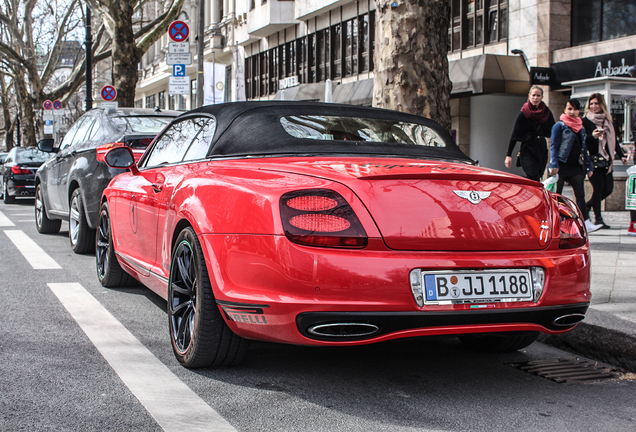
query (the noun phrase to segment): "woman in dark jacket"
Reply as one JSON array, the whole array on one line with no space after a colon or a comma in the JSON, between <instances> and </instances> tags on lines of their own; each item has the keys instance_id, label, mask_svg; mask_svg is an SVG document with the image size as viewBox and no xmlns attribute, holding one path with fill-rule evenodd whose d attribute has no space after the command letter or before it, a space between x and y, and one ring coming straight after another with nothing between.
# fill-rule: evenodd
<instances>
[{"instance_id":1,"label":"woman in dark jacket","mask_svg":"<svg viewBox=\"0 0 636 432\"><path fill-rule=\"evenodd\" d=\"M537 86L532 86L529 93L529 99L522 107L514 123L507 154L504 163L507 168L511 167L513 151L517 141L521 142L520 151L518 157L517 166L521 166L528 178L539 181L543 175L548 159L548 152L545 138L550 136L552 127L555 123L554 117L548 107L542 102L543 90Z\"/></svg>"},{"instance_id":2,"label":"woman in dark jacket","mask_svg":"<svg viewBox=\"0 0 636 432\"><path fill-rule=\"evenodd\" d=\"M571 185L577 205L584 216L585 214L585 199L584 182L585 176L591 177L594 170L586 146L586 132L579 116L580 104L577 99L571 99L566 102L564 112L560 117L560 121L556 123L552 129L551 140L551 156L549 168L549 175L558 174L557 188L556 192L561 194L566 180ZM593 225L590 220L586 218L585 223L588 233L600 229L602 225Z\"/></svg>"},{"instance_id":3,"label":"woman in dark jacket","mask_svg":"<svg viewBox=\"0 0 636 432\"><path fill-rule=\"evenodd\" d=\"M602 220L601 209L601 202L613 192L613 163L615 154L626 164L627 160L618 142L609 111L602 95L595 92L588 98L583 119L583 126L587 133L586 144L594 166L594 172L590 179L593 189L591 200L586 203L585 216L587 217L590 209L594 209L595 223L606 229L611 228Z\"/></svg>"}]
</instances>

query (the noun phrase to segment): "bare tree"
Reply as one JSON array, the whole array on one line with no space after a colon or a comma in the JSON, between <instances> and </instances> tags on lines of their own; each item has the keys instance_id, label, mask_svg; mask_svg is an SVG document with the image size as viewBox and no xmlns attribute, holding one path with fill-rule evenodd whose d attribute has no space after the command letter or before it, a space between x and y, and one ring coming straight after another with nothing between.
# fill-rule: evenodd
<instances>
[{"instance_id":1,"label":"bare tree","mask_svg":"<svg viewBox=\"0 0 636 432\"><path fill-rule=\"evenodd\" d=\"M374 106L398 110L424 116L434 119L447 129L451 127L450 107L449 102L452 85L449 77L447 55L447 43L450 9L448 0L408 0L397 2L393 0L376 0L376 47L374 57Z\"/></svg>"},{"instance_id":2,"label":"bare tree","mask_svg":"<svg viewBox=\"0 0 636 432\"><path fill-rule=\"evenodd\" d=\"M120 106L133 107L134 103L135 90L138 79L137 69L142 57L155 42L166 33L171 22L175 20L181 11L184 0L173 0L165 12L149 23L136 23L133 18L136 12L140 11L145 4L145 0L87 0L92 10L97 11L111 40L110 51L113 61L112 79L113 85L118 90L118 101Z\"/></svg>"}]
</instances>

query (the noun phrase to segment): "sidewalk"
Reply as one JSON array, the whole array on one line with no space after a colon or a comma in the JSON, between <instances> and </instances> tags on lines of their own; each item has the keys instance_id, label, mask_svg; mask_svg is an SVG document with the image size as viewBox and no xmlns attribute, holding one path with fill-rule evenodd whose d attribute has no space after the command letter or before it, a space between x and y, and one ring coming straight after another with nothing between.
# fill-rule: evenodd
<instances>
[{"instance_id":1,"label":"sidewalk","mask_svg":"<svg viewBox=\"0 0 636 432\"><path fill-rule=\"evenodd\" d=\"M578 354L616 365L636 373L636 236L628 236L627 231L630 220L629 210L618 212L603 212L604 221L612 228L599 230L590 234L590 243L592 259L591 305L584 321L573 330L562 335L548 337L544 342L571 350Z\"/></svg>"}]
</instances>

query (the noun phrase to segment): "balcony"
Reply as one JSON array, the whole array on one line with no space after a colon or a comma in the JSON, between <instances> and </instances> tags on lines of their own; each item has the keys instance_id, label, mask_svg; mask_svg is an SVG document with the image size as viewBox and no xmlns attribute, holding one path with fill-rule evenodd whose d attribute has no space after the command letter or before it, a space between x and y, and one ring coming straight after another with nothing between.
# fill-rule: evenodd
<instances>
[{"instance_id":1,"label":"balcony","mask_svg":"<svg viewBox=\"0 0 636 432\"><path fill-rule=\"evenodd\" d=\"M247 31L250 36L265 37L298 23L294 17L294 13L295 1L289 1L269 0L264 4L258 5L247 14Z\"/></svg>"}]
</instances>

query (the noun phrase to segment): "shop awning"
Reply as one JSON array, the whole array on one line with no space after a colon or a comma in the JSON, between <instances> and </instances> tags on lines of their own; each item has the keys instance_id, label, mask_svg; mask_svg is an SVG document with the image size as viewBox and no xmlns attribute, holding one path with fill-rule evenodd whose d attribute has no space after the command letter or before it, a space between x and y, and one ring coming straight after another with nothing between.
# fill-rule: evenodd
<instances>
[{"instance_id":1,"label":"shop awning","mask_svg":"<svg viewBox=\"0 0 636 432\"><path fill-rule=\"evenodd\" d=\"M519 94L527 94L530 87L530 76L523 58L519 56L508 56L488 54L483 54L478 56L459 59L449 62L449 74L453 87L451 95L464 93L481 94L496 93Z\"/></svg>"},{"instance_id":2,"label":"shop awning","mask_svg":"<svg viewBox=\"0 0 636 432\"><path fill-rule=\"evenodd\" d=\"M343 84L335 86L333 93L333 102L353 105L366 106L372 106L374 79L364 79L357 81Z\"/></svg>"}]
</instances>

